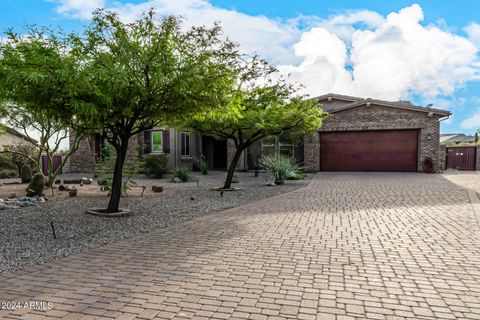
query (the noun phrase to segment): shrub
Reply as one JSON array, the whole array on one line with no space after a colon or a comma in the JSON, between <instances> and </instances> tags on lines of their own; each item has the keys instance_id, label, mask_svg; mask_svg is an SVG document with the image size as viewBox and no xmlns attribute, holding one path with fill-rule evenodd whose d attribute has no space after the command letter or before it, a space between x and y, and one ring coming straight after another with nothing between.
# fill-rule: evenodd
<instances>
[{"instance_id":1,"label":"shrub","mask_svg":"<svg viewBox=\"0 0 480 320\"><path fill-rule=\"evenodd\" d=\"M164 174L168 172L168 158L166 155L162 155L154 156L150 155L145 157L144 168L145 175L150 178L157 179L158 179L162 178Z\"/></svg>"},{"instance_id":2,"label":"shrub","mask_svg":"<svg viewBox=\"0 0 480 320\"><path fill-rule=\"evenodd\" d=\"M38 196L42 196L45 185L45 179L42 173L35 173L31 181L27 188L27 196L29 197Z\"/></svg>"},{"instance_id":3,"label":"shrub","mask_svg":"<svg viewBox=\"0 0 480 320\"><path fill-rule=\"evenodd\" d=\"M260 164L261 168L265 170L266 174L266 178L274 179L275 183L282 184L286 180L305 179L303 174L293 158L284 156L277 157L267 156L262 158Z\"/></svg>"},{"instance_id":4,"label":"shrub","mask_svg":"<svg viewBox=\"0 0 480 320\"><path fill-rule=\"evenodd\" d=\"M0 179L6 179L13 178L17 177L17 173L16 169L7 168L5 169L1 169L0 172Z\"/></svg>"},{"instance_id":5,"label":"shrub","mask_svg":"<svg viewBox=\"0 0 480 320\"><path fill-rule=\"evenodd\" d=\"M203 175L207 175L208 173L208 163L206 162L201 162L200 165L200 170Z\"/></svg>"},{"instance_id":6,"label":"shrub","mask_svg":"<svg viewBox=\"0 0 480 320\"><path fill-rule=\"evenodd\" d=\"M20 178L21 176L21 182L24 183L30 183L32 179L32 171L30 167L31 166L25 165L21 168L21 173Z\"/></svg>"},{"instance_id":7,"label":"shrub","mask_svg":"<svg viewBox=\"0 0 480 320\"><path fill-rule=\"evenodd\" d=\"M203 175L209 174L208 173L208 163L204 155L201 155L200 166L200 170Z\"/></svg>"},{"instance_id":8,"label":"shrub","mask_svg":"<svg viewBox=\"0 0 480 320\"><path fill-rule=\"evenodd\" d=\"M6 170L6 169L10 171L13 170L18 174L19 171L17 169L15 165L12 161L11 155L7 153L0 153L0 167L2 170Z\"/></svg>"},{"instance_id":9,"label":"shrub","mask_svg":"<svg viewBox=\"0 0 480 320\"><path fill-rule=\"evenodd\" d=\"M8 148L9 151L15 151L11 153L10 158L20 176L21 174L21 170L23 166L27 165L31 168L36 168L37 164L21 154L27 155L33 158L35 157L35 152L36 150L34 145L28 142L23 142L14 143L10 146Z\"/></svg>"},{"instance_id":10,"label":"shrub","mask_svg":"<svg viewBox=\"0 0 480 320\"><path fill-rule=\"evenodd\" d=\"M190 170L186 167L179 167L174 170L173 171L172 176L170 180L172 181L176 178L180 179L182 182L186 182L190 180L191 179Z\"/></svg>"}]
</instances>

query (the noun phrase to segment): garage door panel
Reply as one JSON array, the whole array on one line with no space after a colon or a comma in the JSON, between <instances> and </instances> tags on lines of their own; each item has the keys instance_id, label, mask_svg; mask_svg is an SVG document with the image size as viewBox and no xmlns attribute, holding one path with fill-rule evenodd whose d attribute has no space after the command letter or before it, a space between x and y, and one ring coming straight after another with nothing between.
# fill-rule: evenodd
<instances>
[{"instance_id":1,"label":"garage door panel","mask_svg":"<svg viewBox=\"0 0 480 320\"><path fill-rule=\"evenodd\" d=\"M417 171L418 139L418 134L417 130L395 130L391 131L369 131L347 132L329 132L320 134L320 154L321 171Z\"/></svg>"}]
</instances>

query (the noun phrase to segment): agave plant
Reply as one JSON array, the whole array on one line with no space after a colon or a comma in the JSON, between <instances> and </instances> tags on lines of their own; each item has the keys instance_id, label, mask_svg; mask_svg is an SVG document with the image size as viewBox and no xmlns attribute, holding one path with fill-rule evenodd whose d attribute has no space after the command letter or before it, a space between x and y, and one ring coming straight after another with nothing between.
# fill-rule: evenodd
<instances>
[{"instance_id":1,"label":"agave plant","mask_svg":"<svg viewBox=\"0 0 480 320\"><path fill-rule=\"evenodd\" d=\"M304 177L299 166L295 162L294 158L283 156L276 157L270 156L265 156L261 159L260 164L261 168L265 171L266 175L266 179L273 179L276 184L283 184L285 180L292 180L303 179Z\"/></svg>"},{"instance_id":2,"label":"agave plant","mask_svg":"<svg viewBox=\"0 0 480 320\"><path fill-rule=\"evenodd\" d=\"M187 167L179 167L174 170L173 169L172 175L170 180L172 181L176 178L180 179L181 182L186 182L190 180L191 180L191 176L190 171Z\"/></svg>"}]
</instances>

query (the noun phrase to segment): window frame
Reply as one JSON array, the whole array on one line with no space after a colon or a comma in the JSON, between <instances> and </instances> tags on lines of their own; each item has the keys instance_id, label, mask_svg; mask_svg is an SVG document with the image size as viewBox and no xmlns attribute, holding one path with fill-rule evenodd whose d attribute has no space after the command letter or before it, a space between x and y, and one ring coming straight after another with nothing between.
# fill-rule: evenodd
<instances>
[{"instance_id":1,"label":"window frame","mask_svg":"<svg viewBox=\"0 0 480 320\"><path fill-rule=\"evenodd\" d=\"M163 149L164 145L163 136L163 130L153 130L149 133L151 134L150 139L150 149L151 153L159 154L164 153ZM158 134L160 138L160 149L159 151L155 150L154 145L155 145L154 140L154 134Z\"/></svg>"},{"instance_id":2,"label":"window frame","mask_svg":"<svg viewBox=\"0 0 480 320\"><path fill-rule=\"evenodd\" d=\"M180 137L181 142L180 147L180 155L183 157L190 157L191 155L191 136L189 133L185 132L182 131ZM187 140L188 141L188 147L187 145Z\"/></svg>"}]
</instances>

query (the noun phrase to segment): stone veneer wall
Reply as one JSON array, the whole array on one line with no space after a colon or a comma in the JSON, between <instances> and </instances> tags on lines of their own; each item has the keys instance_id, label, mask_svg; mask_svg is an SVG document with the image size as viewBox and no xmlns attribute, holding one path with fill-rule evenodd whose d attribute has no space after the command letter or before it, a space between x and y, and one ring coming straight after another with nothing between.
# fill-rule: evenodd
<instances>
[{"instance_id":1,"label":"stone veneer wall","mask_svg":"<svg viewBox=\"0 0 480 320\"><path fill-rule=\"evenodd\" d=\"M78 149L70 156L69 163L69 172L76 173L85 173L94 171L95 163L95 156L94 141L93 137L84 139L80 143ZM69 139L70 145L73 145L75 140L76 134L74 130L70 130L69 135Z\"/></svg>"},{"instance_id":2,"label":"stone veneer wall","mask_svg":"<svg viewBox=\"0 0 480 320\"><path fill-rule=\"evenodd\" d=\"M368 130L412 129L419 129L419 146L418 169L421 172L421 164L425 157L430 157L434 160L435 170L438 170L439 160L439 119L442 117L434 113L432 117L428 117L426 112L417 111L388 107L373 104L370 106L361 106L349 109L332 114L330 118L326 119L319 131L345 131ZM305 146L304 150L305 160L305 168L312 171L316 171L320 170L320 157L321 147L319 143L319 134L305 136ZM428 133L432 135L430 142L427 138Z\"/></svg>"},{"instance_id":3,"label":"stone veneer wall","mask_svg":"<svg viewBox=\"0 0 480 320\"><path fill-rule=\"evenodd\" d=\"M75 173L91 173L95 172L98 167L98 165L95 160L95 140L93 136L84 139L80 142L79 146L76 152L72 154L69 160L69 165L68 172ZM139 155L142 150L143 139L143 135L139 134L139 135L132 137L129 142L128 150L127 155L127 159L130 158L134 155ZM70 145L72 145L75 139L75 132L72 130L70 130L69 137Z\"/></svg>"}]
</instances>

